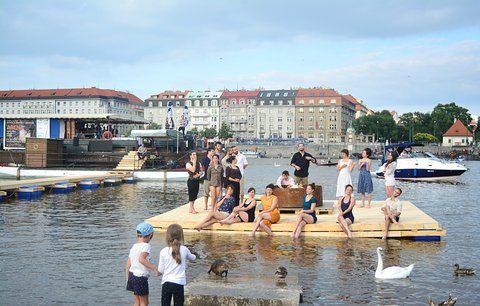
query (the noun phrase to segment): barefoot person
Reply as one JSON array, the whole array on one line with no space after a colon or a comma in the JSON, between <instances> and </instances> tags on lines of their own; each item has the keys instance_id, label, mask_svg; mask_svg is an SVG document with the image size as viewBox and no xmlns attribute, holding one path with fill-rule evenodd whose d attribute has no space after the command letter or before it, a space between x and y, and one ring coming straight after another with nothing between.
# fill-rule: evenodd
<instances>
[{"instance_id":1,"label":"barefoot person","mask_svg":"<svg viewBox=\"0 0 480 306\"><path fill-rule=\"evenodd\" d=\"M385 231L382 239L387 239L388 233L391 223L398 223L399 221L403 206L398 198L402 194L402 190L399 188L395 188L391 197L386 199L385 205L381 209L385 217Z\"/></svg>"},{"instance_id":2,"label":"barefoot person","mask_svg":"<svg viewBox=\"0 0 480 306\"><path fill-rule=\"evenodd\" d=\"M202 166L200 162L198 162L196 152L192 152L190 155L190 161L186 164L186 168L189 176L187 183L189 199L189 212L195 214L197 213L194 207L194 203L197 198L199 190L200 177L203 175L201 168Z\"/></svg>"},{"instance_id":3,"label":"barefoot person","mask_svg":"<svg viewBox=\"0 0 480 306\"><path fill-rule=\"evenodd\" d=\"M223 169L219 162L219 156L215 153L212 157L211 163L207 171L206 178L209 182L211 204L211 209L213 212L215 208L215 204L221 195L222 189L222 185Z\"/></svg>"},{"instance_id":4,"label":"barefoot person","mask_svg":"<svg viewBox=\"0 0 480 306\"><path fill-rule=\"evenodd\" d=\"M337 218L338 222L342 229L347 235L350 239L352 236L351 232L349 226L354 223L353 207L355 206L355 199L352 197L353 189L352 185L347 185L345 188L345 196L339 200L338 204L339 210L339 214Z\"/></svg>"},{"instance_id":5,"label":"barefoot person","mask_svg":"<svg viewBox=\"0 0 480 306\"><path fill-rule=\"evenodd\" d=\"M370 157L372 153L371 148L367 148L362 151L362 159L359 161L358 168L360 172L358 182L357 192L361 194L361 205L357 207L364 207L365 203L365 199L367 198L368 203L366 207L369 208L371 207L372 194L373 188L373 184L371 175L370 171L371 167L371 161Z\"/></svg>"},{"instance_id":6,"label":"barefoot person","mask_svg":"<svg viewBox=\"0 0 480 306\"><path fill-rule=\"evenodd\" d=\"M268 235L273 236L273 232L270 230L271 224L277 223L280 219L280 213L278 209L278 201L277 197L273 194L273 190L275 187L272 183L266 186L265 194L261 197L261 201L263 209L263 211L257 216L257 220L255 224L254 228L250 236L254 236L260 226Z\"/></svg>"},{"instance_id":7,"label":"barefoot person","mask_svg":"<svg viewBox=\"0 0 480 306\"><path fill-rule=\"evenodd\" d=\"M351 174L352 169L353 171L354 165L353 161L349 159L349 151L346 149L342 149L341 152L342 159L339 160L337 166L337 171L339 172L337 182L337 186L336 197L340 200L345 194L345 185L352 185Z\"/></svg>"},{"instance_id":8,"label":"barefoot person","mask_svg":"<svg viewBox=\"0 0 480 306\"><path fill-rule=\"evenodd\" d=\"M255 218L255 211L257 203L255 199L255 189L252 187L248 189L248 198L243 199L242 203L235 207L230 215L225 219L219 222L222 224L230 224L242 222L253 222Z\"/></svg>"},{"instance_id":9,"label":"barefoot person","mask_svg":"<svg viewBox=\"0 0 480 306\"><path fill-rule=\"evenodd\" d=\"M208 148L207 150L207 154L203 160L202 161L203 170L205 174L204 181L203 180L204 188L204 193L205 197L204 201L205 205L205 210L208 210L208 205L210 194L210 182L208 178L206 176L209 166L211 163L212 158L214 150L213 148ZM213 202L211 203L215 203L217 202Z\"/></svg>"},{"instance_id":10,"label":"barefoot person","mask_svg":"<svg viewBox=\"0 0 480 306\"><path fill-rule=\"evenodd\" d=\"M313 194L315 188L315 184L307 184L306 191L306 195L303 196L302 201L302 210L300 210L297 220L295 228L291 236L295 239L299 238L301 232L306 224L313 224L317 222L317 218L315 209L318 201Z\"/></svg>"},{"instance_id":11,"label":"barefoot person","mask_svg":"<svg viewBox=\"0 0 480 306\"><path fill-rule=\"evenodd\" d=\"M387 161L384 165L384 171L385 185L387 198L389 198L392 196L395 186L395 172L397 165L397 161L396 163L397 156L396 152L389 152L387 156Z\"/></svg>"},{"instance_id":12,"label":"barefoot person","mask_svg":"<svg viewBox=\"0 0 480 306\"><path fill-rule=\"evenodd\" d=\"M210 211L205 219L194 227L198 231L227 218L232 211L235 204L235 200L233 196L234 186L228 185L226 189L226 194L220 201L216 203L216 207L215 211Z\"/></svg>"}]
</instances>

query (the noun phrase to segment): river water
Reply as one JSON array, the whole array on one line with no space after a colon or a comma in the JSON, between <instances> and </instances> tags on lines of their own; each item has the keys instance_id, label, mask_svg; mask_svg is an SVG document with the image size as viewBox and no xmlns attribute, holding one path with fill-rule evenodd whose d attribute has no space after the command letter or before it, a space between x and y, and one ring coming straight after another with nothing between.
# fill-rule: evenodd
<instances>
[{"instance_id":1,"label":"river water","mask_svg":"<svg viewBox=\"0 0 480 306\"><path fill-rule=\"evenodd\" d=\"M447 231L447 236L440 242L418 242L392 239L385 243L378 239L350 239L303 238L297 243L286 237L259 237L254 240L243 235L186 234L186 243L202 255L200 259L188 266L187 280L207 271L211 262L217 258L226 258L232 265L229 275L272 275L277 265L285 265L291 274L297 274L304 291L305 304L328 305L368 304L375 305L426 305L427 297L432 296L437 303L450 293L459 299L457 305L480 305L480 282L478 276L456 277L452 274L455 263L480 269L480 241L477 233L480 216L478 208L478 194L480 162L467 162L468 171L460 177L456 183L398 183L404 191L402 198L412 202L441 223ZM135 239L135 226L142 220L187 203L186 183L139 182L138 184L98 189L94 191L77 191L67 195L44 194L38 201L11 200L0 204L0 305L106 305L131 304L132 296L124 287L124 265L130 248ZM266 184L274 181L283 169L288 169L289 159L252 159L247 170L248 184L262 192ZM384 247L384 266L416 264L410 279L386 282L375 281L374 274L377 262L376 251L377 246ZM337 172L334 167L321 167L311 166L310 180L322 185L325 199L334 199ZM160 305L161 278L150 277L150 300L152 305ZM165 245L163 234L157 233L152 241L154 262L158 262L158 253ZM385 196L382 181L374 179L374 200L383 200ZM358 174L356 170L353 176L355 184Z\"/></svg>"}]
</instances>

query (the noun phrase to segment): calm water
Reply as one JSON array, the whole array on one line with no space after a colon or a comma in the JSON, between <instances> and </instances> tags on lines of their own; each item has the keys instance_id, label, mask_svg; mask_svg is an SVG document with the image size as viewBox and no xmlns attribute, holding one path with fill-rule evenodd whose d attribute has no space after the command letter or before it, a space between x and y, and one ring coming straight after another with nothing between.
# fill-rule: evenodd
<instances>
[{"instance_id":1,"label":"calm water","mask_svg":"<svg viewBox=\"0 0 480 306\"><path fill-rule=\"evenodd\" d=\"M439 221L447 231L447 236L440 242L419 242L392 240L385 243L377 239L331 239L307 238L295 243L286 237L248 239L244 236L212 236L205 233L186 235L187 244L195 248L202 258L189 265L186 278L191 279L201 273L206 273L212 260L219 257L227 258L233 265L229 275L272 274L278 264L285 265L291 273L297 273L303 289L306 304L344 305L349 304L397 305L426 305L427 296L432 296L437 303L449 293L459 298L457 305L479 305L480 277L453 277L453 263L480 268L480 244L477 233L480 216L478 208L479 162L469 162L469 170L455 183L400 183L404 199L411 201ZM137 184L89 191L77 191L68 195L45 195L38 201L11 201L0 205L0 305L62 305L67 304L94 305L130 304L133 298L124 288L124 264L130 247L134 240L136 224L147 218L184 204L187 198L185 183L170 183L166 186L161 183L142 182ZM288 168L289 160L251 160L247 170L248 180L259 191L268 183L274 181L281 171ZM410 280L376 282L374 276L377 261L375 250L379 245L385 248L385 266L417 263ZM333 199L335 194L336 172L334 167L313 167L309 178L324 187L324 199ZM151 277L151 305L160 305L161 282L160 278ZM158 233L152 241L155 263L164 244L164 236ZM382 181L374 180L374 200L385 199ZM354 177L355 184L358 173L356 170ZM281 167L273 167L275 161Z\"/></svg>"}]
</instances>

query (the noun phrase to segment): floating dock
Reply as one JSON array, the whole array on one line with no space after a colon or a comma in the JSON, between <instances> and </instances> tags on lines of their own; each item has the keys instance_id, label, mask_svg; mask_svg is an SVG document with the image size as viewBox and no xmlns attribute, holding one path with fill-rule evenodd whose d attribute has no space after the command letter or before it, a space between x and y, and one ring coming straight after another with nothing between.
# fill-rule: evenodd
<instances>
[{"instance_id":1,"label":"floating dock","mask_svg":"<svg viewBox=\"0 0 480 306\"><path fill-rule=\"evenodd\" d=\"M4 181L0 182L0 190L5 191L11 190L15 190L22 186L33 185L48 187L56 184L61 182L78 183L84 180L90 179L103 181L107 178L115 177L121 179L124 177L131 176L130 172L111 172L107 174L91 174L79 175L60 177L55 177L32 179L16 180L12 180Z\"/></svg>"},{"instance_id":2,"label":"floating dock","mask_svg":"<svg viewBox=\"0 0 480 306\"><path fill-rule=\"evenodd\" d=\"M390 225L389 238L409 238L415 240L438 241L447 233L437 221L408 201L402 201L403 209L399 223ZM353 238L382 238L384 229L384 216L380 209L384 205L384 201L372 201L372 208L354 208L355 223L351 227ZM197 199L195 206L199 214L189 214L188 209L188 204L145 220L160 231L165 231L168 226L173 223L178 223L188 232L193 232L195 225L205 218L208 212L204 210L204 197ZM316 224L306 224L302 236L327 237L339 238L346 236L337 222L337 210L331 208L336 201L324 201L324 205L316 212L331 212L324 214L317 214L318 220ZM217 223L201 231L204 233L241 234L250 234L253 228L254 223L237 223L230 225L222 225ZM290 235L294 228L297 217L294 213L281 212L280 222L271 226L275 235Z\"/></svg>"}]
</instances>

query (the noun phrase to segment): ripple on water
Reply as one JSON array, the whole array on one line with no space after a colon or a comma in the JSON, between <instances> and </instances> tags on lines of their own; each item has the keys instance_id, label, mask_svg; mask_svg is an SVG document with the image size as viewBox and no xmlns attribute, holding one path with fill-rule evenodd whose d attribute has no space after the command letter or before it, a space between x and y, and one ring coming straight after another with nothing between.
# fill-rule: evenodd
<instances>
[{"instance_id":1,"label":"ripple on water","mask_svg":"<svg viewBox=\"0 0 480 306\"><path fill-rule=\"evenodd\" d=\"M479 268L480 243L476 234L480 215L476 205L476 190L480 182L479 173L480 163L466 163L471 169L460 178L458 183L398 183L404 191L402 198L413 202L441 223L448 232L443 241L433 243L391 240L386 243L376 239L338 239L304 238L295 243L284 237L250 239L243 235L186 234L186 244L200 255L196 262L189 264L187 275L188 280L207 272L212 261L217 258L224 258L231 263L230 275L273 275L277 265L286 266L290 273L297 275L303 288L306 303L335 305L356 304L387 305L422 305L430 295L438 302L451 294L459 298L459 305L478 305L480 286L479 277L454 277L453 263ZM124 266L128 251L135 239L135 225L148 217L167 211L185 203L187 195L184 183L169 183L141 182L137 184L91 191L79 191L66 195L46 194L38 201L12 201L0 204L0 269L4 277L0 278L0 299L7 304L35 305L92 304L131 304L131 297L124 289ZM376 249L379 245L384 247L384 266L416 264L410 279L393 281L375 281L374 274L377 264ZM248 182L260 191L277 176L266 170L273 160L249 160ZM335 194L336 170L328 167L312 167L310 179L323 186L324 199L333 199ZM160 299L161 278L151 277L150 282L152 305ZM165 246L164 234L157 233L152 241L154 262L158 260L159 251ZM374 200L385 199L383 181L374 179ZM281 160L281 164L288 170L288 160ZM354 172L354 184L358 172Z\"/></svg>"}]
</instances>

